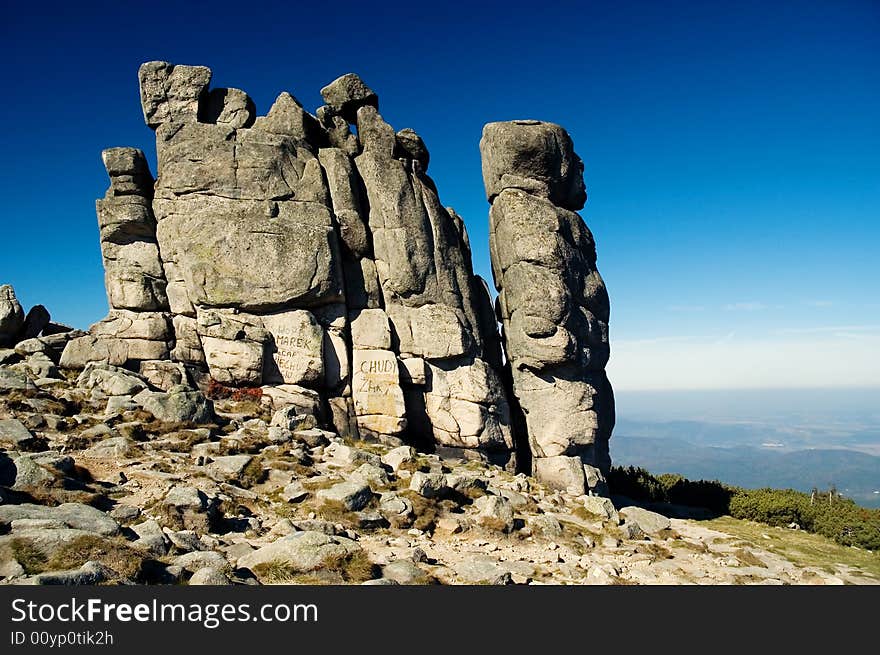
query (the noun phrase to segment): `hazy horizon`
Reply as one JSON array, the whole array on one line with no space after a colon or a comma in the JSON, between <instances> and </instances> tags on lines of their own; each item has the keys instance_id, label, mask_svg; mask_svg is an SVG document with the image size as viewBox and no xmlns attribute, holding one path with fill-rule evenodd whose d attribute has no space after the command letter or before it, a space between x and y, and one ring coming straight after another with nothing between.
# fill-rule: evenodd
<instances>
[{"instance_id":1,"label":"hazy horizon","mask_svg":"<svg viewBox=\"0 0 880 655\"><path fill-rule=\"evenodd\" d=\"M713 479L748 487L792 487L806 492L815 486L826 488L833 486L866 507L880 507L880 388L836 389L775 389L617 392L617 424L610 442L612 460L615 465L643 467L654 473L678 473L694 479Z\"/></svg>"}]
</instances>

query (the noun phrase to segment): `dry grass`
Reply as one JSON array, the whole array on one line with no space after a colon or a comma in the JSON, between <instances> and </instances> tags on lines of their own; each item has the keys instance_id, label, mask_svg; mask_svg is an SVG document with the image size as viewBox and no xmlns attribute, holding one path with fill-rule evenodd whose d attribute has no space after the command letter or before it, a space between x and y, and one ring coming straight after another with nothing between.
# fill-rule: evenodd
<instances>
[{"instance_id":1,"label":"dry grass","mask_svg":"<svg viewBox=\"0 0 880 655\"><path fill-rule=\"evenodd\" d=\"M264 481L268 476L269 471L264 466L263 460L259 457L255 457L244 468L239 476L239 480L242 487L248 489Z\"/></svg>"},{"instance_id":2,"label":"dry grass","mask_svg":"<svg viewBox=\"0 0 880 655\"><path fill-rule=\"evenodd\" d=\"M604 516L589 511L582 505L575 503L573 507L566 508L569 513L577 517L589 522L602 521L607 520Z\"/></svg>"},{"instance_id":3,"label":"dry grass","mask_svg":"<svg viewBox=\"0 0 880 655\"><path fill-rule=\"evenodd\" d=\"M491 516L478 516L477 519L479 525L483 528L490 531L505 533L512 532L513 526L502 520Z\"/></svg>"},{"instance_id":4,"label":"dry grass","mask_svg":"<svg viewBox=\"0 0 880 655\"><path fill-rule=\"evenodd\" d=\"M11 554L29 576L46 570L47 557L31 540L23 538L16 538L11 541L8 547Z\"/></svg>"},{"instance_id":5,"label":"dry grass","mask_svg":"<svg viewBox=\"0 0 880 655\"><path fill-rule=\"evenodd\" d=\"M669 549L664 546L654 542L641 542L636 545L635 550L638 553L646 554L650 556L652 562L668 559L673 559L674 555Z\"/></svg>"},{"instance_id":6,"label":"dry grass","mask_svg":"<svg viewBox=\"0 0 880 655\"><path fill-rule=\"evenodd\" d=\"M414 517L410 525L408 520L402 517L391 522L394 527L403 528L410 527L427 532L433 532L439 519L443 513L458 509L458 505L454 500L446 499L428 499L408 489L400 492L400 496L405 497L412 505Z\"/></svg>"},{"instance_id":7,"label":"dry grass","mask_svg":"<svg viewBox=\"0 0 880 655\"><path fill-rule=\"evenodd\" d=\"M330 556L324 559L318 567L311 571L301 571L284 562L274 561L253 566L253 573L265 584L329 585L336 584L358 584L379 576L379 569L367 556L364 551L360 550L350 555Z\"/></svg>"},{"instance_id":8,"label":"dry grass","mask_svg":"<svg viewBox=\"0 0 880 655\"><path fill-rule=\"evenodd\" d=\"M755 567L766 568L766 564L749 550L741 548L734 551L733 556L745 566L751 566Z\"/></svg>"},{"instance_id":9,"label":"dry grass","mask_svg":"<svg viewBox=\"0 0 880 655\"><path fill-rule=\"evenodd\" d=\"M708 546L704 543L695 543L691 541L683 539L677 539L674 543L675 547L693 551L699 553L706 553L710 552Z\"/></svg>"},{"instance_id":10,"label":"dry grass","mask_svg":"<svg viewBox=\"0 0 880 655\"><path fill-rule=\"evenodd\" d=\"M222 411L230 414L239 414L262 419L267 421L271 420L271 409L266 405L257 400L251 399L245 399L241 400L224 401Z\"/></svg>"},{"instance_id":11,"label":"dry grass","mask_svg":"<svg viewBox=\"0 0 880 655\"><path fill-rule=\"evenodd\" d=\"M315 491L329 488L343 481L342 477L320 476L317 476L301 480L301 483L304 489L311 491Z\"/></svg>"},{"instance_id":12,"label":"dry grass","mask_svg":"<svg viewBox=\"0 0 880 655\"><path fill-rule=\"evenodd\" d=\"M76 538L57 549L53 552L46 563L45 570L66 570L79 568L88 561L97 561L114 571L121 578L134 579L138 576L144 558L142 554L124 543L116 540L94 536L82 536Z\"/></svg>"},{"instance_id":13,"label":"dry grass","mask_svg":"<svg viewBox=\"0 0 880 655\"><path fill-rule=\"evenodd\" d=\"M209 440L211 436L192 431L184 431L177 433L172 433L166 436L178 438L175 442L168 445L167 450L171 452L182 453L189 453L195 445Z\"/></svg>"}]
</instances>

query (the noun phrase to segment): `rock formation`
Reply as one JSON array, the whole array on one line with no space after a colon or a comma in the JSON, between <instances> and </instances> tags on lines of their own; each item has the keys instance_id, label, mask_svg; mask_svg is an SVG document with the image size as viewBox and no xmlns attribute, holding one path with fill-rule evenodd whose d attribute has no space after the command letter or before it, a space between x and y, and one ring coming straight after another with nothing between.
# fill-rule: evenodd
<instances>
[{"instance_id":1,"label":"rock formation","mask_svg":"<svg viewBox=\"0 0 880 655\"><path fill-rule=\"evenodd\" d=\"M86 335L81 331L52 321L48 310L42 305L35 305L25 314L12 286L5 284L0 286L0 365L8 364L12 370L39 380L51 378L57 374L56 366L67 343L71 340Z\"/></svg>"},{"instance_id":2,"label":"rock formation","mask_svg":"<svg viewBox=\"0 0 880 655\"><path fill-rule=\"evenodd\" d=\"M486 124L480 144L484 180L490 209L490 256L498 294L497 311L502 324L512 392L524 416L534 475L555 487L574 489L600 489L605 485L601 473L610 467L608 443L614 422L613 392L604 371L609 355L608 324L610 299L596 267L596 250L592 235L578 213L586 201L582 162L574 152L570 136L559 125L528 120Z\"/></svg>"},{"instance_id":3,"label":"rock formation","mask_svg":"<svg viewBox=\"0 0 880 655\"><path fill-rule=\"evenodd\" d=\"M463 219L442 204L427 171L429 156L423 140L411 129L396 131L380 116L378 97L356 74L346 74L320 90L326 103L312 116L291 93L282 92L265 116L257 116L253 101L240 89L209 89L211 70L204 67L148 62L138 71L144 120L156 133L158 171L154 182L142 151L115 147L102 153L111 188L97 205L110 314L68 345L60 364L76 369L96 362L148 373L171 361L184 365L188 376L203 387L207 380L233 387L267 386L300 396L319 393L328 422L344 435L372 435L393 443L410 442L460 453L475 452L514 466L510 411L500 376L501 350L487 284L474 274Z\"/></svg>"}]
</instances>

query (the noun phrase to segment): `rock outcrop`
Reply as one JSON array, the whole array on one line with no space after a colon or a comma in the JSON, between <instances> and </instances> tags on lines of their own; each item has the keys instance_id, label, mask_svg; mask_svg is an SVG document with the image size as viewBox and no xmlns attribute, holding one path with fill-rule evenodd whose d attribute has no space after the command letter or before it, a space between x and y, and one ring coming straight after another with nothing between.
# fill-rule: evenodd
<instances>
[{"instance_id":1,"label":"rock outcrop","mask_svg":"<svg viewBox=\"0 0 880 655\"><path fill-rule=\"evenodd\" d=\"M147 125L155 130L158 167L154 181L142 152L132 148L112 148L102 153L111 188L97 205L110 315L67 346L61 364L75 369L94 363L125 367L146 374L169 360L183 364L192 383L251 388L271 386L287 394L319 393L324 416L341 434L377 437L398 445L405 440L432 449L477 452L514 466L510 410L500 375L502 354L487 284L474 274L463 219L442 204L427 171L430 156L422 139L411 129L396 131L379 114L379 97L355 74L344 75L320 90L326 103L312 116L291 93L281 93L266 114L258 117L253 101L241 89L210 89L211 70L204 67L148 62L139 71L142 110Z\"/></svg>"},{"instance_id":2,"label":"rock outcrop","mask_svg":"<svg viewBox=\"0 0 880 655\"><path fill-rule=\"evenodd\" d=\"M550 485L563 489L604 488L602 473L610 467L608 443L614 423L613 393L604 370L609 356L608 322L610 300L597 268L594 238L577 211L583 207L587 197L582 177L583 164L574 151L570 137L559 125L529 120L486 124L480 144L484 180L490 209L490 256L498 294L497 313L502 324L512 394L524 417L534 474Z\"/></svg>"},{"instance_id":3,"label":"rock outcrop","mask_svg":"<svg viewBox=\"0 0 880 655\"><path fill-rule=\"evenodd\" d=\"M50 382L61 378L57 366L68 341L85 335L83 332L62 324L53 322L47 309L42 305L35 305L25 314L12 286L4 283L0 288L0 365L9 364L10 368L7 380L0 380L0 389L10 389L14 385L23 388L29 387L27 376L37 380ZM26 379L16 381L17 374L23 374Z\"/></svg>"}]
</instances>

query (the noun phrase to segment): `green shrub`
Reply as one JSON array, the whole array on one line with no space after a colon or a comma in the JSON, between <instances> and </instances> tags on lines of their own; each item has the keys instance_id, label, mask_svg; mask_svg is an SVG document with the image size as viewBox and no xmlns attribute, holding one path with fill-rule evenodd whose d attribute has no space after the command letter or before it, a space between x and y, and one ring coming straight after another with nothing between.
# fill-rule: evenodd
<instances>
[{"instance_id":1,"label":"green shrub","mask_svg":"<svg viewBox=\"0 0 880 655\"><path fill-rule=\"evenodd\" d=\"M625 468L621 467L612 467L607 478L609 488L616 494L622 495L637 501L650 502L666 502L666 497L662 483L645 469L630 466Z\"/></svg>"}]
</instances>

